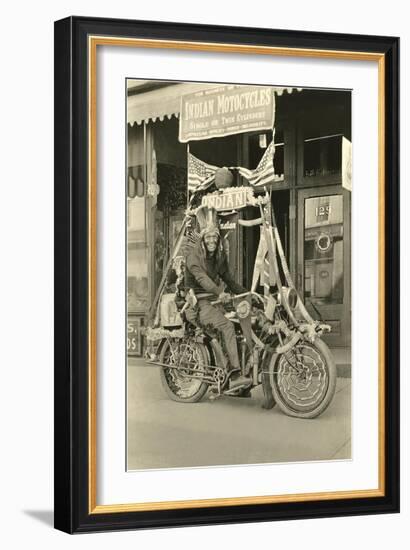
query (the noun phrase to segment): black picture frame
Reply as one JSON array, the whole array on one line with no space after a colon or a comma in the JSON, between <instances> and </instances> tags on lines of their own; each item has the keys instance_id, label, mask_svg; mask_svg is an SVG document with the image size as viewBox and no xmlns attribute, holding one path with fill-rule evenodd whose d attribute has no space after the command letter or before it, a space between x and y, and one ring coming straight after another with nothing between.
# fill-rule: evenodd
<instances>
[{"instance_id":1,"label":"black picture frame","mask_svg":"<svg viewBox=\"0 0 410 550\"><path fill-rule=\"evenodd\" d=\"M70 533L180 526L317 518L399 512L399 199L399 38L393 37L354 35L157 22L107 19L87 17L69 17L55 23L55 384L55 528ZM375 497L318 500L142 511L118 511L93 513L90 507L90 466L89 443L90 428L89 325L90 304L89 239L89 156L88 97L89 75L88 40L90 36L114 37L248 45L266 47L296 48L310 50L377 53L384 58L384 165L385 199L384 203L385 281L384 364L385 402L384 495Z\"/></svg>"}]
</instances>

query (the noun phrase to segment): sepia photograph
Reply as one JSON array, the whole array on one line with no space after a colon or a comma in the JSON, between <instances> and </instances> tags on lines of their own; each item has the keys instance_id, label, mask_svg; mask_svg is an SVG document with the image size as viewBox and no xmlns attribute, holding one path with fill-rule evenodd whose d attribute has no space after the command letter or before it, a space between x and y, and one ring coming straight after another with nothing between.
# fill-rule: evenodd
<instances>
[{"instance_id":1,"label":"sepia photograph","mask_svg":"<svg viewBox=\"0 0 410 550\"><path fill-rule=\"evenodd\" d=\"M127 471L139 470L267 464L351 459L351 158L351 90L131 79L126 80L127 124L126 185L127 257L127 408Z\"/></svg>"}]
</instances>

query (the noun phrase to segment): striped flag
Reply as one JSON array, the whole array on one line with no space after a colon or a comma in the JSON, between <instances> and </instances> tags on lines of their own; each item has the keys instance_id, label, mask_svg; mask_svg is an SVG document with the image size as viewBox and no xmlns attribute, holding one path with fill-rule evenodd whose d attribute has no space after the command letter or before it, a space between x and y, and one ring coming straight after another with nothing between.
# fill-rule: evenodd
<instances>
[{"instance_id":1,"label":"striped flag","mask_svg":"<svg viewBox=\"0 0 410 550\"><path fill-rule=\"evenodd\" d=\"M241 167L238 168L240 175L247 179L251 185L256 186L261 186L265 185L269 183L275 179L275 174L274 170L273 161L275 150L274 139L272 141L266 150L256 169L251 170Z\"/></svg>"},{"instance_id":2,"label":"striped flag","mask_svg":"<svg viewBox=\"0 0 410 550\"><path fill-rule=\"evenodd\" d=\"M218 167L211 165L209 165L204 162L200 160L190 153L188 153L188 188L190 192L195 192L206 189L212 184L215 178L215 173Z\"/></svg>"},{"instance_id":3,"label":"striped flag","mask_svg":"<svg viewBox=\"0 0 410 550\"><path fill-rule=\"evenodd\" d=\"M263 229L261 228L260 235L259 244L255 260L251 289L254 292L256 289L259 280L261 280L261 284L263 285L263 274L264 264L267 254L268 250L266 241Z\"/></svg>"},{"instance_id":4,"label":"striped flag","mask_svg":"<svg viewBox=\"0 0 410 550\"><path fill-rule=\"evenodd\" d=\"M258 283L263 286L265 295L268 295L270 287L275 284L276 280L273 267L273 256L274 252L272 242L266 242L266 231L262 226L260 229L260 237L259 244L256 256L251 289L254 292ZM270 238L269 232L268 234Z\"/></svg>"}]
</instances>

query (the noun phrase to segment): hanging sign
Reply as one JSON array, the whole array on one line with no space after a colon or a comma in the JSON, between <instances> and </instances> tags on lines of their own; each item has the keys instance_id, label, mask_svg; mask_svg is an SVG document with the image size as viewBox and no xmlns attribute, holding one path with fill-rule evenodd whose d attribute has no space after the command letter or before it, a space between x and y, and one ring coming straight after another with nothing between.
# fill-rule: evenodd
<instances>
[{"instance_id":1,"label":"hanging sign","mask_svg":"<svg viewBox=\"0 0 410 550\"><path fill-rule=\"evenodd\" d=\"M180 122L179 129L179 141L184 143L190 141L203 140L257 130L270 130L274 127L275 105L275 97L274 90L270 87L229 85L201 91L181 96Z\"/></svg>"},{"instance_id":2,"label":"hanging sign","mask_svg":"<svg viewBox=\"0 0 410 550\"><path fill-rule=\"evenodd\" d=\"M210 208L214 208L218 211L222 211L238 209L245 207L248 203L248 196L249 192L248 188L242 187L237 188L230 188L227 192L219 193L209 194L202 197L202 205Z\"/></svg>"}]
</instances>

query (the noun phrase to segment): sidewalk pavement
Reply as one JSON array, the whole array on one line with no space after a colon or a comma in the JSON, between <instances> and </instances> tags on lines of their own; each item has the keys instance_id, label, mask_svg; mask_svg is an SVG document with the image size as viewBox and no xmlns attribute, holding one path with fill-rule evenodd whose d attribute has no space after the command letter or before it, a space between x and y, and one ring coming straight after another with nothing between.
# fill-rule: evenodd
<instances>
[{"instance_id":1,"label":"sidewalk pavement","mask_svg":"<svg viewBox=\"0 0 410 550\"><path fill-rule=\"evenodd\" d=\"M271 410L261 409L263 396L261 387L254 388L251 399L243 399L223 397L212 403L205 397L200 403L188 404L172 402L166 395L161 385L158 367L146 363L141 359L132 358L128 363L128 454L128 470L141 469L207 466L229 464L260 464L264 463L351 459L351 382L349 378L338 378L334 399L327 410L318 418L311 420L292 418L283 414L277 406Z\"/></svg>"},{"instance_id":2,"label":"sidewalk pavement","mask_svg":"<svg viewBox=\"0 0 410 550\"><path fill-rule=\"evenodd\" d=\"M335 360L337 371L337 376L341 378L351 378L351 348L338 348L332 347L334 348L330 348Z\"/></svg>"}]
</instances>

